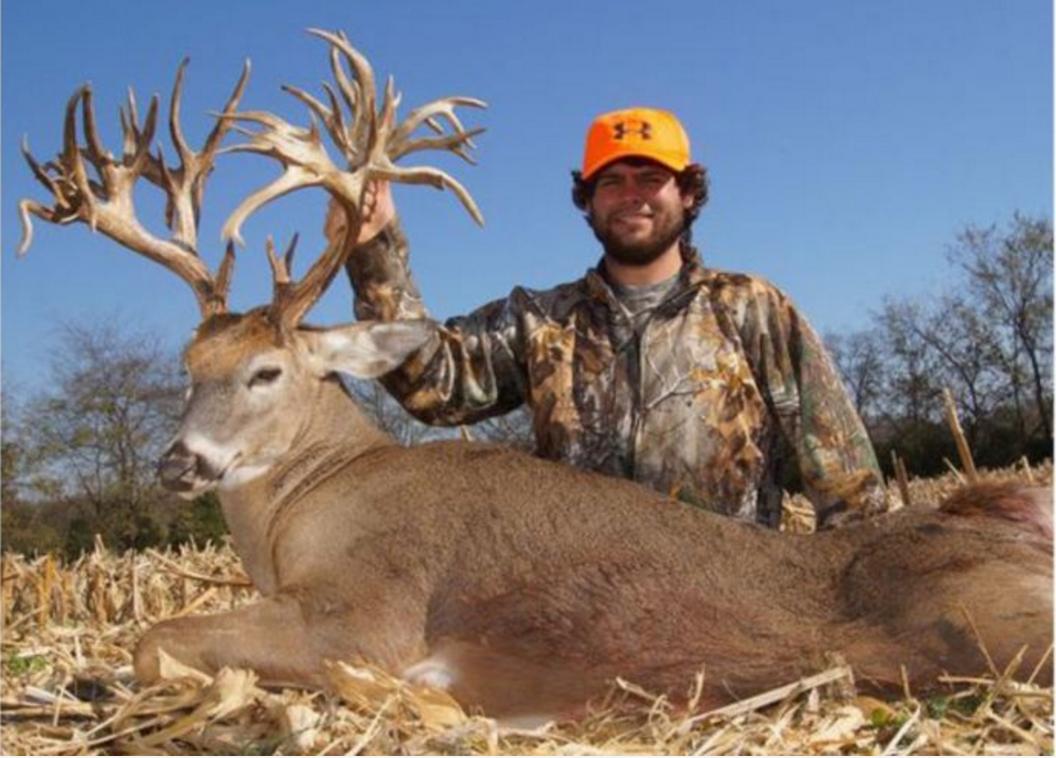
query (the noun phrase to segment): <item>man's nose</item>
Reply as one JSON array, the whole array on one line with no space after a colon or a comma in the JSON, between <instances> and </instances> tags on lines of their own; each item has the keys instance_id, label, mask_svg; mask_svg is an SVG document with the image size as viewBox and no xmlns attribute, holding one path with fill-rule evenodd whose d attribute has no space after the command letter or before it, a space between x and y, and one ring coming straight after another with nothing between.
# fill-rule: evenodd
<instances>
[{"instance_id":1,"label":"man's nose","mask_svg":"<svg viewBox=\"0 0 1056 758\"><path fill-rule=\"evenodd\" d=\"M627 182L619 186L617 196L619 201L623 204L639 205L644 203L648 196L645 188L633 182Z\"/></svg>"}]
</instances>

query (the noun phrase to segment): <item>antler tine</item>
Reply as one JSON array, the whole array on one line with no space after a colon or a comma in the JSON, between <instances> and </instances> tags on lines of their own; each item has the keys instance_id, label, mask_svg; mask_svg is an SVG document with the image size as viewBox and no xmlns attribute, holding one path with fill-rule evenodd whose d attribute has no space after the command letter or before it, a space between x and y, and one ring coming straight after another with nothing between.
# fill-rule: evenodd
<instances>
[{"instance_id":1,"label":"antler tine","mask_svg":"<svg viewBox=\"0 0 1056 758\"><path fill-rule=\"evenodd\" d=\"M138 116L137 103L133 87L129 86L127 93L127 98L131 123L138 129Z\"/></svg>"},{"instance_id":2,"label":"antler tine","mask_svg":"<svg viewBox=\"0 0 1056 758\"><path fill-rule=\"evenodd\" d=\"M351 158L356 154L357 146L349 141L349 135L346 129L340 107L332 87L324 82L322 86L327 94L331 105L331 118L323 121L332 137L347 158Z\"/></svg>"},{"instance_id":3,"label":"antler tine","mask_svg":"<svg viewBox=\"0 0 1056 758\"><path fill-rule=\"evenodd\" d=\"M271 308L276 320L288 327L298 324L326 290L342 266L349 252L345 242L350 238L346 232L345 237L330 241L322 254L300 280L281 291L276 291ZM358 232L358 223L352 223L352 239ZM288 252L287 254L292 261L292 252Z\"/></svg>"},{"instance_id":4,"label":"antler tine","mask_svg":"<svg viewBox=\"0 0 1056 758\"><path fill-rule=\"evenodd\" d=\"M395 119L395 108L398 98L395 92L394 79L390 76L387 80L380 113L375 119L367 145L367 172L372 172L374 168L379 166L384 167L391 165L388 154L390 141Z\"/></svg>"},{"instance_id":5,"label":"antler tine","mask_svg":"<svg viewBox=\"0 0 1056 758\"><path fill-rule=\"evenodd\" d=\"M112 157L105 149L99 137L92 98L92 92L89 84L85 89L82 105L85 138L89 160L96 163Z\"/></svg>"},{"instance_id":6,"label":"antler tine","mask_svg":"<svg viewBox=\"0 0 1056 758\"><path fill-rule=\"evenodd\" d=\"M290 285L291 281L293 257L300 234L295 233L288 244L287 249L281 259L276 253L273 238L269 235L266 239L266 251L273 278L273 283L276 298L281 297L280 291L285 291Z\"/></svg>"},{"instance_id":7,"label":"antler tine","mask_svg":"<svg viewBox=\"0 0 1056 758\"><path fill-rule=\"evenodd\" d=\"M122 133L123 162L126 166L130 166L138 161L143 164L143 154L148 152L153 139L159 105L159 100L156 94L152 96L148 108L147 116L142 129L140 129L137 106L134 91L130 86L127 97L127 115L123 108L119 110ZM140 165L144 174L148 174L153 171L153 167Z\"/></svg>"},{"instance_id":8,"label":"antler tine","mask_svg":"<svg viewBox=\"0 0 1056 758\"><path fill-rule=\"evenodd\" d=\"M470 133L467 137L464 145L460 144L448 149L471 164L476 165L475 159L469 154L468 150L477 147L471 138L474 134ZM457 116L453 110L440 115L450 123L457 133L467 132L466 131ZM487 107L483 101L475 100L475 104L464 103L473 107ZM443 131L441 126L440 132L442 135ZM470 97L465 100L472 100Z\"/></svg>"},{"instance_id":9,"label":"antler tine","mask_svg":"<svg viewBox=\"0 0 1056 758\"><path fill-rule=\"evenodd\" d=\"M222 111L223 116L229 116L237 111L238 105L245 90L251 70L251 60L245 59L242 72ZM217 152L220 143L233 123L227 118L219 118L215 123L203 146L202 153L213 157Z\"/></svg>"},{"instance_id":10,"label":"antler tine","mask_svg":"<svg viewBox=\"0 0 1056 758\"><path fill-rule=\"evenodd\" d=\"M131 153L135 148L138 131L138 113L134 91L132 87L127 87L126 105L119 108L120 121L122 132L122 149L125 154Z\"/></svg>"},{"instance_id":11,"label":"antler tine","mask_svg":"<svg viewBox=\"0 0 1056 758\"><path fill-rule=\"evenodd\" d=\"M294 233L289 243L286 251L284 255L284 261L288 272L292 275L293 268L292 267L297 244L299 240L299 233Z\"/></svg>"},{"instance_id":12,"label":"antler tine","mask_svg":"<svg viewBox=\"0 0 1056 758\"><path fill-rule=\"evenodd\" d=\"M358 82L348 78L341 64L337 47L331 47L330 54L331 70L346 105L353 117L357 114L361 106L362 90Z\"/></svg>"},{"instance_id":13,"label":"antler tine","mask_svg":"<svg viewBox=\"0 0 1056 758\"><path fill-rule=\"evenodd\" d=\"M316 117L324 124L332 138L345 157L352 162L359 153L359 149L350 142L349 133L345 126L343 116L335 94L332 87L324 82L323 87L330 102L329 108L312 95L297 87L290 85L282 85L282 89L293 96L307 106L312 116Z\"/></svg>"},{"instance_id":14,"label":"antler tine","mask_svg":"<svg viewBox=\"0 0 1056 758\"><path fill-rule=\"evenodd\" d=\"M401 98L395 89L395 84L394 77L390 75L387 79L383 102L379 119L379 128L385 132L386 138L391 134L395 121L395 112Z\"/></svg>"},{"instance_id":15,"label":"antler tine","mask_svg":"<svg viewBox=\"0 0 1056 758\"><path fill-rule=\"evenodd\" d=\"M282 259L277 255L273 241L270 235L266 241L266 250L273 277L273 298L271 308L272 315L276 322L289 328L299 323L306 313L330 283L339 266L320 266L321 261L340 257L340 243L332 243L300 282L293 282L291 277L292 263L299 235L294 234Z\"/></svg>"},{"instance_id":16,"label":"antler tine","mask_svg":"<svg viewBox=\"0 0 1056 758\"><path fill-rule=\"evenodd\" d=\"M269 202L302 187L317 186L324 182L321 178L295 165L289 165L279 178L249 196L233 211L225 222L221 231L221 238L244 246L245 242L241 234L241 226L250 215ZM256 150L252 152L268 152L263 150Z\"/></svg>"},{"instance_id":17,"label":"antler tine","mask_svg":"<svg viewBox=\"0 0 1056 758\"><path fill-rule=\"evenodd\" d=\"M33 156L28 146L28 137L24 136L21 145L21 151L34 176L51 194L56 202L52 209L34 200L28 199L21 200L18 205L22 232L17 254L22 257L31 246L34 232L31 214L50 222L65 225L78 219L78 211L74 206L76 194L69 177L65 176L60 166L52 161L42 166ZM48 170L56 172L56 179L49 175Z\"/></svg>"},{"instance_id":18,"label":"antler tine","mask_svg":"<svg viewBox=\"0 0 1056 758\"><path fill-rule=\"evenodd\" d=\"M130 168L135 176L145 173L150 163L150 148L153 141L159 110L159 99L157 95L152 95L144 125L141 131L137 127L133 140L133 146L131 151L126 151L123 160L124 165Z\"/></svg>"},{"instance_id":19,"label":"antler tine","mask_svg":"<svg viewBox=\"0 0 1056 758\"><path fill-rule=\"evenodd\" d=\"M274 288L277 296L278 296L280 289L284 289L290 285L290 273L284 259L277 256L272 236L268 235L266 239L265 245L267 257L272 271Z\"/></svg>"},{"instance_id":20,"label":"antler tine","mask_svg":"<svg viewBox=\"0 0 1056 758\"><path fill-rule=\"evenodd\" d=\"M399 126L398 135L401 139L405 139L420 126L425 123L437 133L443 133L443 128L435 119L444 117L458 133L465 130L454 109L459 106L483 109L487 107L486 101L475 98L463 96L452 96L432 101L412 110Z\"/></svg>"},{"instance_id":21,"label":"antler tine","mask_svg":"<svg viewBox=\"0 0 1056 758\"><path fill-rule=\"evenodd\" d=\"M192 159L193 154L184 137L180 121L182 90L185 72L190 61L189 57L184 57L178 66L170 100L169 126L171 139L182 165L186 166Z\"/></svg>"},{"instance_id":22,"label":"antler tine","mask_svg":"<svg viewBox=\"0 0 1056 758\"><path fill-rule=\"evenodd\" d=\"M80 148L77 144L76 127L76 108L89 90L88 86L81 86L68 101L65 116L63 134L63 151L59 159L66 177L73 185L72 191L80 202L72 204L79 207L80 213L94 232L98 223L95 210L96 199L92 192Z\"/></svg>"},{"instance_id":23,"label":"antler tine","mask_svg":"<svg viewBox=\"0 0 1056 758\"><path fill-rule=\"evenodd\" d=\"M432 186L438 189L449 189L453 191L468 213L479 226L484 226L483 214L470 194L461 183L442 170L430 167L418 167L406 168L391 166L392 167L374 169L371 174L378 178L393 182L413 184L423 184Z\"/></svg>"},{"instance_id":24,"label":"antler tine","mask_svg":"<svg viewBox=\"0 0 1056 758\"><path fill-rule=\"evenodd\" d=\"M437 148L450 150L469 162L474 161L461 147L473 147L472 137L480 133L482 129L467 131L453 110L459 106L486 108L486 102L473 98L457 96L433 101L412 111L396 130L391 139L389 154L393 161L415 150ZM410 136L424 123L435 132L442 135L444 131L435 118L443 118L453 127L454 134L440 142L435 138L422 138L413 141Z\"/></svg>"},{"instance_id":25,"label":"antler tine","mask_svg":"<svg viewBox=\"0 0 1056 758\"><path fill-rule=\"evenodd\" d=\"M440 137L425 137L405 142L400 149L391 156L394 160L414 152L422 150L435 149L448 150L472 165L476 165L476 160L464 148L473 146L472 138L484 132L485 127L471 129L461 133L451 134Z\"/></svg>"},{"instance_id":26,"label":"antler tine","mask_svg":"<svg viewBox=\"0 0 1056 758\"><path fill-rule=\"evenodd\" d=\"M229 242L226 247L225 252L216 276L213 297L210 303L212 309L210 314L218 314L226 311L227 303L235 261L235 247L233 242Z\"/></svg>"},{"instance_id":27,"label":"antler tine","mask_svg":"<svg viewBox=\"0 0 1056 758\"><path fill-rule=\"evenodd\" d=\"M296 98L301 102L325 124L329 125L333 118L332 111L325 106L322 102L309 93L302 89L293 85L283 84L281 89Z\"/></svg>"},{"instance_id":28,"label":"antler tine","mask_svg":"<svg viewBox=\"0 0 1056 758\"><path fill-rule=\"evenodd\" d=\"M375 82L373 70L366 58L352 47L344 33L336 34L324 30L312 28L308 32L329 42L332 46L330 59L335 78L347 102L354 103L354 120L350 140L352 144L358 146L363 145L371 132L374 119L376 96ZM342 53L348 61L358 83L358 88L352 86L341 67L337 51Z\"/></svg>"},{"instance_id":29,"label":"antler tine","mask_svg":"<svg viewBox=\"0 0 1056 758\"><path fill-rule=\"evenodd\" d=\"M241 75L199 152L190 148L183 134L180 117L183 85L189 58L184 58L178 67L170 101L169 128L172 141L177 153L180 165L172 170L167 167L160 153L153 163L147 177L162 188L168 197L166 212L166 222L174 234L175 240L192 250L197 248L198 227L206 179L211 171L221 141L234 123L226 117L234 113L245 89L250 71L249 60L244 63Z\"/></svg>"},{"instance_id":30,"label":"antler tine","mask_svg":"<svg viewBox=\"0 0 1056 758\"><path fill-rule=\"evenodd\" d=\"M24 158L27 162L36 179L48 189L55 198L58 204L66 209L70 206L61 193L57 184L47 173L43 167L36 160L30 150L28 142L28 137L24 135L21 146L21 151Z\"/></svg>"},{"instance_id":31,"label":"antler tine","mask_svg":"<svg viewBox=\"0 0 1056 758\"><path fill-rule=\"evenodd\" d=\"M48 208L37 201L29 199L23 199L18 204L22 233L22 237L16 254L21 257L25 255L32 243L34 230L30 213L48 221L53 221L54 209Z\"/></svg>"}]
</instances>

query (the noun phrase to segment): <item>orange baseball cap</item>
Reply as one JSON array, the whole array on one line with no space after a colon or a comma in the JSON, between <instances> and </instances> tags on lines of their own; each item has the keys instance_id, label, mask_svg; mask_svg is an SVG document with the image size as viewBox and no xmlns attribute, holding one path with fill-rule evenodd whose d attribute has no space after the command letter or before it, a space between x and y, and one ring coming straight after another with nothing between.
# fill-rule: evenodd
<instances>
[{"instance_id":1,"label":"orange baseball cap","mask_svg":"<svg viewBox=\"0 0 1056 758\"><path fill-rule=\"evenodd\" d=\"M602 114L593 121L588 131L581 173L584 179L588 179L607 164L625 157L642 157L654 160L677 172L684 170L690 164L690 146L688 136L678 119L670 112L657 109L637 107Z\"/></svg>"}]
</instances>

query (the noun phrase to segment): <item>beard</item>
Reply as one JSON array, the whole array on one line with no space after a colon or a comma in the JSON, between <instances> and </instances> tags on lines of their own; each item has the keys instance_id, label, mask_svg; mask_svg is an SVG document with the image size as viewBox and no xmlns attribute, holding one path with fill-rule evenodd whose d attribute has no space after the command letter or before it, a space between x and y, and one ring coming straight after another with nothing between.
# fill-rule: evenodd
<instances>
[{"instance_id":1,"label":"beard","mask_svg":"<svg viewBox=\"0 0 1056 758\"><path fill-rule=\"evenodd\" d=\"M653 209L653 229L647 236L641 237L620 229L618 222L615 222L615 213L604 219L590 218L590 225L595 236L602 245L605 253L620 264L632 266L645 266L656 260L672 246L683 234L685 223L680 208L677 213Z\"/></svg>"}]
</instances>

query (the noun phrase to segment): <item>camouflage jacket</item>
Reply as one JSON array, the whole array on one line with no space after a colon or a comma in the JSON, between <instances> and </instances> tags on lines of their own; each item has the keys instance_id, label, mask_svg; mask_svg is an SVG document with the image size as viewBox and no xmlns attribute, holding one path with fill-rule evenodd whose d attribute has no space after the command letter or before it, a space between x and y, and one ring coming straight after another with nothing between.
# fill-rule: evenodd
<instances>
[{"instance_id":1,"label":"camouflage jacket","mask_svg":"<svg viewBox=\"0 0 1056 758\"><path fill-rule=\"evenodd\" d=\"M542 292L516 287L509 295L437 327L435 338L382 381L390 391L416 418L433 425L467 424L508 412L527 402L531 408L538 455L607 474L625 477L711 510L776 527L780 519L782 493L778 484L780 435L790 442L805 487L822 521L842 521L885 509L882 481L870 441L819 338L782 292L757 277L705 269L692 249L687 249L678 282L649 318L639 337L602 275L594 268L581 279ZM359 319L386 320L428 318L409 269L407 241L395 222L354 253L347 267L356 295L355 312Z\"/></svg>"}]
</instances>

